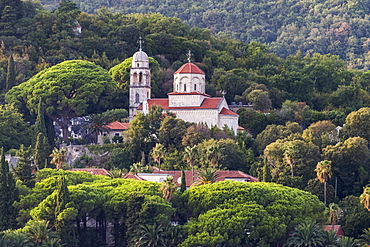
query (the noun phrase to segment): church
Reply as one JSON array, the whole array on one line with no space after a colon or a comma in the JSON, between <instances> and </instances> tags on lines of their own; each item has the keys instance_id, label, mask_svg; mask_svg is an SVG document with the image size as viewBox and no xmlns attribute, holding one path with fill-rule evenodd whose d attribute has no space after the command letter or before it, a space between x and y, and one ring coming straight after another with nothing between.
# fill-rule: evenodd
<instances>
[{"instance_id":1,"label":"church","mask_svg":"<svg viewBox=\"0 0 370 247\"><path fill-rule=\"evenodd\" d=\"M164 111L169 111L173 113L179 118L187 122L200 123L204 123L210 128L216 126L221 129L226 125L237 134L238 126L238 114L231 111L224 97L212 97L205 92L205 73L198 67L190 61L190 50L188 56L188 63L185 64L174 73L173 92L168 94L168 98L151 98L151 89L149 59L146 53L142 50L140 45L140 49L133 55L132 66L130 70L129 114L129 118L131 121L137 112L141 112L148 114L150 107L156 105L161 106Z\"/></svg>"}]
</instances>

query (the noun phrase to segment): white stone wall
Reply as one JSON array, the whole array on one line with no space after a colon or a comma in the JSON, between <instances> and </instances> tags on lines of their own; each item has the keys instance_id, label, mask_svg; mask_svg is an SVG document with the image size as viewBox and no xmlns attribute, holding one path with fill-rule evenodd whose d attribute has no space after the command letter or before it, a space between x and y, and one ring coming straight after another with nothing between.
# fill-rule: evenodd
<instances>
[{"instance_id":1,"label":"white stone wall","mask_svg":"<svg viewBox=\"0 0 370 247\"><path fill-rule=\"evenodd\" d=\"M202 95L168 95L169 97L169 107L199 107L202 103L206 96Z\"/></svg>"},{"instance_id":2,"label":"white stone wall","mask_svg":"<svg viewBox=\"0 0 370 247\"><path fill-rule=\"evenodd\" d=\"M192 92L199 92L204 94L205 92L205 75L203 74L198 74L182 73L180 74L175 74L174 76L173 91L176 92L182 93L187 92L187 93ZM184 85L184 84L186 84L186 91Z\"/></svg>"},{"instance_id":3,"label":"white stone wall","mask_svg":"<svg viewBox=\"0 0 370 247\"><path fill-rule=\"evenodd\" d=\"M205 123L210 128L215 125L219 126L218 125L218 109L197 109L195 110L171 110L171 112L175 113L177 117L178 118L182 119L187 122L200 123Z\"/></svg>"},{"instance_id":4,"label":"white stone wall","mask_svg":"<svg viewBox=\"0 0 370 247\"><path fill-rule=\"evenodd\" d=\"M219 121L218 126L221 130L226 124L235 134L237 133L238 123L238 116L236 115L227 115L221 114L223 115L219 115Z\"/></svg>"}]
</instances>

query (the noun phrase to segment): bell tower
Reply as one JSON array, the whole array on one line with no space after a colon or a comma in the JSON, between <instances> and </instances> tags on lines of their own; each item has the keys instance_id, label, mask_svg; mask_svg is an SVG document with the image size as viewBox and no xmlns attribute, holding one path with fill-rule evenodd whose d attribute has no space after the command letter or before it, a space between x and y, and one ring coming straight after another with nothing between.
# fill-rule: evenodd
<instances>
[{"instance_id":1,"label":"bell tower","mask_svg":"<svg viewBox=\"0 0 370 247\"><path fill-rule=\"evenodd\" d=\"M129 102L129 120L132 120L135 115L138 108L143 102L151 98L151 78L149 64L149 59L147 54L142 51L142 40L140 36L139 42L140 46L139 45L139 50L133 56L132 62L132 66L130 70L130 79Z\"/></svg>"}]
</instances>

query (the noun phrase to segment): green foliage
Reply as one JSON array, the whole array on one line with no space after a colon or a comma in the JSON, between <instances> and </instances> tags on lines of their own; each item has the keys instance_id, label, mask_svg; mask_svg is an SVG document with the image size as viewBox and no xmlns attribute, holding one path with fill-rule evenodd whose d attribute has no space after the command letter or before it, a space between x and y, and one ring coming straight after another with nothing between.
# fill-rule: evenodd
<instances>
[{"instance_id":1,"label":"green foliage","mask_svg":"<svg viewBox=\"0 0 370 247\"><path fill-rule=\"evenodd\" d=\"M16 178L24 183L29 186L33 186L33 184L32 180L34 176L32 173L34 167L33 166L32 161L33 150L31 146L27 148L25 148L22 144L17 152L17 157L18 155L19 159L17 162L16 168L14 170L14 174L15 178Z\"/></svg>"},{"instance_id":2,"label":"green foliage","mask_svg":"<svg viewBox=\"0 0 370 247\"><path fill-rule=\"evenodd\" d=\"M7 105L0 105L0 145L6 151L12 148L16 149L19 148L20 144L23 144L27 146L31 144L30 131L29 127L25 122L22 115L11 105L5 104Z\"/></svg>"},{"instance_id":3,"label":"green foliage","mask_svg":"<svg viewBox=\"0 0 370 247\"><path fill-rule=\"evenodd\" d=\"M80 116L104 110L109 106L110 94L115 90L115 86L113 82L110 78L107 71L90 62L79 60L71 60L58 64L39 73L27 81L9 91L7 95L8 100L17 104L20 106L25 104L30 111L36 112L41 99L45 105L45 114L61 125L63 132L63 137L66 141L68 137L67 127L70 120L74 117Z\"/></svg>"},{"instance_id":4,"label":"green foliage","mask_svg":"<svg viewBox=\"0 0 370 247\"><path fill-rule=\"evenodd\" d=\"M15 178L14 180L13 175L9 170L9 166L7 161L5 161L4 148L1 148L0 151L0 206L0 229L3 230L15 228L16 224L15 220L16 212L15 208L13 207L13 203L18 200L18 191L16 187Z\"/></svg>"},{"instance_id":5,"label":"green foliage","mask_svg":"<svg viewBox=\"0 0 370 247\"><path fill-rule=\"evenodd\" d=\"M246 237L245 232L245 220L255 221L255 228L249 228L250 232L250 238L248 243L255 243L254 246L259 246L258 241L264 246L283 237L287 229L291 229L298 223L305 219L309 218L314 219L319 216L324 207L315 196L299 190L270 183L242 183L231 181L225 181L191 188L183 194L187 196L189 208L193 214L194 219L190 220L186 225L191 233L185 241L183 246L197 246L202 245L203 238L209 241L214 241L219 244L229 241L240 241ZM240 234L230 239L227 234ZM229 233L222 236L222 232ZM225 230L216 230L220 227Z\"/></svg>"},{"instance_id":6,"label":"green foliage","mask_svg":"<svg viewBox=\"0 0 370 247\"><path fill-rule=\"evenodd\" d=\"M347 236L352 236L350 237L358 238L364 229L370 228L369 219L369 214L367 210L363 206L360 202L359 198L351 195L346 197L339 203L339 207L343 210L343 216L339 220L339 224L341 225Z\"/></svg>"},{"instance_id":7,"label":"green foliage","mask_svg":"<svg viewBox=\"0 0 370 247\"><path fill-rule=\"evenodd\" d=\"M322 246L324 243L324 232L321 226L315 222L309 220L305 221L304 221L297 226L296 225L295 230L292 234L288 239L286 245L287 246L295 246L299 247L312 246Z\"/></svg>"},{"instance_id":8,"label":"green foliage","mask_svg":"<svg viewBox=\"0 0 370 247\"><path fill-rule=\"evenodd\" d=\"M332 168L333 176L338 178L338 195L340 199L348 195L355 194L353 195L360 194L362 190L362 187L366 185L368 181L367 179L355 180L360 177L360 173L366 177L369 175L360 171L369 169L368 166L368 160L370 156L368 145L368 141L360 137L353 137L348 139L343 142L340 142L334 146L330 145L323 149L323 158L332 162Z\"/></svg>"}]
</instances>

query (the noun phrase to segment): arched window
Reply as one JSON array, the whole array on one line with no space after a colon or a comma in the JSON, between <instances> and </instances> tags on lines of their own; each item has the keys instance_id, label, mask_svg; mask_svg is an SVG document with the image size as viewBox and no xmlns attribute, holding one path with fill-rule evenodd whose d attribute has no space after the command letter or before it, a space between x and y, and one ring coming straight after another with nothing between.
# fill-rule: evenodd
<instances>
[{"instance_id":1,"label":"arched window","mask_svg":"<svg viewBox=\"0 0 370 247\"><path fill-rule=\"evenodd\" d=\"M139 103L139 95L140 94L136 93L135 98L135 103Z\"/></svg>"},{"instance_id":2,"label":"arched window","mask_svg":"<svg viewBox=\"0 0 370 247\"><path fill-rule=\"evenodd\" d=\"M186 84L184 84L184 92L186 92Z\"/></svg>"},{"instance_id":3,"label":"arched window","mask_svg":"<svg viewBox=\"0 0 370 247\"><path fill-rule=\"evenodd\" d=\"M197 85L195 83L194 85L194 91L198 90L197 89Z\"/></svg>"},{"instance_id":4,"label":"arched window","mask_svg":"<svg viewBox=\"0 0 370 247\"><path fill-rule=\"evenodd\" d=\"M179 85L177 83L176 88L177 93L179 90Z\"/></svg>"},{"instance_id":5,"label":"arched window","mask_svg":"<svg viewBox=\"0 0 370 247\"><path fill-rule=\"evenodd\" d=\"M149 92L147 92L147 98L149 98Z\"/></svg>"},{"instance_id":6,"label":"arched window","mask_svg":"<svg viewBox=\"0 0 370 247\"><path fill-rule=\"evenodd\" d=\"M141 71L139 74L139 81L141 84L142 80L143 75Z\"/></svg>"},{"instance_id":7,"label":"arched window","mask_svg":"<svg viewBox=\"0 0 370 247\"><path fill-rule=\"evenodd\" d=\"M134 83L138 82L138 76L136 72L133 74L133 82L136 82Z\"/></svg>"},{"instance_id":8,"label":"arched window","mask_svg":"<svg viewBox=\"0 0 370 247\"><path fill-rule=\"evenodd\" d=\"M137 67L140 67L139 64L140 63L137 63Z\"/></svg>"}]
</instances>

